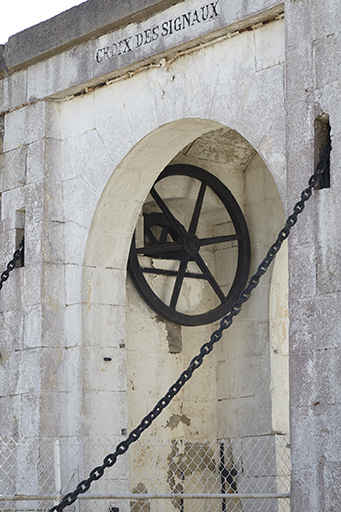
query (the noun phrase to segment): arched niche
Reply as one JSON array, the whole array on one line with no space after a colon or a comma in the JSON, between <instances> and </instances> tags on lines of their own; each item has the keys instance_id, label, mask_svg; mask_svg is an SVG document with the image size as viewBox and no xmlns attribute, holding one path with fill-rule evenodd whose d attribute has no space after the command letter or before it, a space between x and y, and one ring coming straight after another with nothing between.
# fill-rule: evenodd
<instances>
[{"instance_id":1,"label":"arched niche","mask_svg":"<svg viewBox=\"0 0 341 512\"><path fill-rule=\"evenodd\" d=\"M283 323L279 326L281 312L287 301L287 279L284 250L272 280L273 268L269 270L250 300L223 339L175 400L149 430L149 434L168 439L182 437L192 440L260 436L287 431L288 419L287 391L280 387L287 377L287 348L284 344L280 350L283 357L274 358L278 339L277 328L283 329ZM243 211L249 228L252 250L251 272L255 271L285 220L283 207L273 178L259 155L249 143L234 130L218 127L199 137L180 151L168 164L185 163L203 168L216 176L230 189ZM126 303L127 361L129 428L133 427L151 408L198 352L202 344L209 338L216 325L192 327L179 326L165 319L150 309L136 291L128 277ZM186 198L182 189L179 200L190 201L190 197ZM219 268L219 273L228 275L229 269ZM215 265L221 266L221 261L215 256Z\"/></svg>"},{"instance_id":2,"label":"arched niche","mask_svg":"<svg viewBox=\"0 0 341 512\"><path fill-rule=\"evenodd\" d=\"M125 367L126 359L126 327L125 308L126 292L125 288L127 262L131 240L141 208L154 181L166 165L186 146L205 133L221 127L219 123L210 120L194 119L184 119L161 126L145 137L129 152L112 174L99 200L91 225L86 245L82 276L83 390L82 391L84 434L92 436L102 435L120 438L122 433L127 429L127 402L126 398L127 378ZM110 365L104 361L104 357L111 357Z\"/></svg>"},{"instance_id":3,"label":"arched niche","mask_svg":"<svg viewBox=\"0 0 341 512\"><path fill-rule=\"evenodd\" d=\"M105 435L113 445L135 427L174 382L215 328L213 324L194 327L176 325L152 311L137 292L127 275L127 263L132 235L153 183L167 165L183 163L198 166L218 177L232 192L244 214L249 230L252 254L250 274L254 272L285 221L283 206L274 179L258 152L237 132L212 121L188 119L163 126L146 137L130 151L111 176L97 206L87 241L82 280L83 307L83 433L93 438ZM184 388L141 438L146 447L156 439L166 443L183 438L196 449L216 440L238 440L244 443L267 443L264 449L276 452L277 434L288 434L287 279L287 250L285 246L274 269L272 265L232 326ZM138 447L132 446L129 452L129 470L126 491L143 486L143 473L154 461L148 457L149 450L145 448L143 463L136 455ZM169 469L165 463L158 466L159 477L167 485ZM186 476L194 489L200 478L200 471ZM220 260L215 256L214 265L220 266ZM187 200L182 190L180 200ZM224 267L218 271L224 275Z\"/></svg>"},{"instance_id":4,"label":"arched niche","mask_svg":"<svg viewBox=\"0 0 341 512\"><path fill-rule=\"evenodd\" d=\"M261 157L241 135L211 120L185 119L162 126L147 136L130 151L111 176L100 199L91 225L85 254L82 283L83 305L83 375L84 431L90 435L104 435L118 437L135 425L169 387L211 333L214 326L187 327L173 326L151 311L128 281L126 294L126 268L131 238L144 202L154 181L167 164L182 162L200 166L215 175L228 186L243 210L250 232L252 251L251 271L255 270L284 221L284 211L275 182ZM272 434L276 428L273 422L273 398L277 380L281 378L281 365L275 365L271 359L270 322L273 333L277 314L274 309L270 312L270 296L274 304L278 293L285 303L286 291L280 284L271 291L271 268L234 324L191 382L150 430L150 433L171 438L182 436L200 439ZM171 344L181 337L181 350L170 350ZM283 411L283 417L287 417L287 410Z\"/></svg>"}]
</instances>

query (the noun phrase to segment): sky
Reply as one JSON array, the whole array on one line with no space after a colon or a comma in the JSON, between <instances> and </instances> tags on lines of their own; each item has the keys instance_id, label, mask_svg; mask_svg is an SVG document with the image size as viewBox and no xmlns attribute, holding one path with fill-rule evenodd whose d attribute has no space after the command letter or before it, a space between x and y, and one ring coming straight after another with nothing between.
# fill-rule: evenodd
<instances>
[{"instance_id":1,"label":"sky","mask_svg":"<svg viewBox=\"0 0 341 512\"><path fill-rule=\"evenodd\" d=\"M0 44L5 44L10 36L25 29L48 19L70 8L83 2L85 0L0 0Z\"/></svg>"}]
</instances>

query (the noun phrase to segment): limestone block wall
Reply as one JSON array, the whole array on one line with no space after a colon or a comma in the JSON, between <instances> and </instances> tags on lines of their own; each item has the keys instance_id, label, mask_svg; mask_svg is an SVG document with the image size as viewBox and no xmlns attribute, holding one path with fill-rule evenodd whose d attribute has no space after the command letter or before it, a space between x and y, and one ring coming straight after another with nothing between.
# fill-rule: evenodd
<instances>
[{"instance_id":1,"label":"limestone block wall","mask_svg":"<svg viewBox=\"0 0 341 512\"><path fill-rule=\"evenodd\" d=\"M298 224L289 242L290 312L290 375L292 454L292 510L337 510L340 506L340 381L340 319L339 310L340 296L339 251L340 229L340 204L339 199L340 177L340 80L339 76L340 34L340 11L336 3L331 1L311 4L300 2L285 2L286 14L286 77L287 101L288 192L288 208L293 204L297 189L301 189L311 172L314 162L314 146L318 144L314 132L314 120L323 114L329 115L332 144L330 178L330 188L316 191L302 223Z\"/></svg>"},{"instance_id":2,"label":"limestone block wall","mask_svg":"<svg viewBox=\"0 0 341 512\"><path fill-rule=\"evenodd\" d=\"M134 73L118 76L117 71L132 62L108 63L101 71L87 60L98 40L89 41L18 70L1 81L4 135L1 159L1 191L2 263L9 261L15 245L16 230L25 228L26 248L25 268L15 270L1 293L0 312L4 347L0 367L3 386L0 400L6 413L0 417L5 436L91 437L106 436L115 444L145 414L197 351L197 332L204 339L212 329L182 329L183 355L168 354L167 339L171 328L153 317L147 329L137 332L137 325L148 325L147 308L126 281L126 268L131 238L142 206L155 179L169 162L186 161L202 166L224 178L243 208L253 242L252 270L264 254L283 219L286 194L285 149L284 20L272 18L268 24L252 25L242 33L230 30L222 34L225 21L211 27L217 38L207 38L207 32L193 34L206 44L172 56L162 46L149 55L146 50ZM246 307L244 319L234 328L201 373L160 420L153 433L168 432L170 436L186 435L205 438L271 434L279 430L287 431L287 414L274 413L279 387L271 384L277 370L269 334L270 275L258 291L263 298ZM202 136L225 127L236 131L255 155L236 168L236 160L220 147L216 155L200 153L205 147ZM133 398L129 370L139 363L142 370L135 383L151 391L144 402ZM149 341L148 361L131 342L136 333ZM239 373L240 382L226 382L225 374L227 369ZM197 150L185 155L182 150L196 140ZM185 35L176 42L185 51L188 40ZM260 399L264 393L266 414L260 414ZM133 365L129 366L129 351L135 352ZM243 342L252 333L255 343ZM243 395L253 388L252 398ZM285 371L285 348L281 370ZM270 217L272 222L269 230L265 226ZM252 405L242 408L248 399ZM206 392L200 394L199 383Z\"/></svg>"},{"instance_id":3,"label":"limestone block wall","mask_svg":"<svg viewBox=\"0 0 341 512\"><path fill-rule=\"evenodd\" d=\"M3 417L4 429L7 435L23 435L23 430L29 435L35 435L40 432L41 398L43 392L47 401L49 389L57 386L57 378L53 362L62 357L60 346L63 342L64 311L59 300L64 297L63 262L63 221L57 150L58 132L55 128L55 106L49 103L40 103L22 108L6 115L4 119L4 137L2 159L2 191L1 195L4 244L1 258L3 266L9 259L15 247L18 229L25 228L26 240L25 267L14 271L7 284L7 292L1 295L3 356L2 360L3 382L6 387L3 399L5 410ZM58 386L63 385L61 377Z\"/></svg>"},{"instance_id":4,"label":"limestone block wall","mask_svg":"<svg viewBox=\"0 0 341 512\"><path fill-rule=\"evenodd\" d=\"M110 249L108 242L112 236L108 231L104 236L106 251L101 253L101 264L110 262L110 267L105 270L89 268L81 269L87 235L98 200L109 177L125 153L154 126L180 116L197 117L200 108L204 117L216 117L220 121L224 120L223 108L230 99L221 96L226 79L231 81L231 88L244 73L249 92L244 103L245 113L235 120L238 102L225 113L225 124L236 127L251 139L255 147L268 149L263 156L270 161L275 158L276 165L280 158L280 151L269 138L269 133L274 137L279 130L283 112L275 84L282 85L282 66L270 55L267 68L264 63L258 73L272 74L273 80L267 81L275 104L280 108L270 111L275 120L271 121L270 113L264 113L264 136L251 127L250 113L262 109L262 99L250 87L255 71L255 61L251 54L257 50L255 34L246 32L237 43L235 38L208 48L202 53L178 60L168 69L153 70L135 77L127 82L121 82L61 103L41 102L6 115L5 128L4 159L16 147L27 145L30 154L28 175L37 174L38 158L32 160L33 149L43 157L41 175L43 191L44 207L55 208L54 214L47 213L42 222L46 222L48 234L40 241L55 251L52 258L48 252L47 261L58 262L52 267L61 280L46 278L55 291L63 295L64 307L59 311L60 319L54 317L52 325L45 329L51 340L67 339L66 346L76 348L69 353L77 354L81 343L80 314L83 301L87 304L86 308L95 310L97 306L103 311L107 308L122 318L124 299L116 295L122 288L125 278L125 264L133 226L141 203L136 199L136 193L131 197L129 174L136 167L135 176L141 175L137 165L144 165L140 155L113 175L124 175L126 185L122 182L123 189L116 189L116 198L126 196L134 204L130 221L116 200L113 206L116 210L115 250ZM15 129L23 110L31 115L25 122L38 131L37 113L55 132L55 145L42 133L43 142L34 142L40 134L28 137L24 128ZM192 92L191 80L196 78L195 67L202 64L203 59L212 66L212 73L207 73L207 80L212 81L216 89L216 107L206 100L210 84L195 82L196 94ZM158 164L156 170L150 168L150 155L146 152L143 179L145 192L141 194L141 201L163 165L168 163L176 150L172 148ZM236 60L238 52L244 52L248 59L239 58L242 67L236 70L233 59L222 82L219 68L214 64L232 54ZM188 129L176 130L181 139L181 150L186 140L183 136L187 130L188 143L203 129L197 121L198 130L190 133ZM96 297L98 281L104 273L107 284L112 281L113 285L105 288L107 296ZM37 232L26 213L27 254L30 250L30 232ZM80 298L80 276L82 271L86 281L94 281L94 286L83 285L84 298ZM274 164L274 171L283 194L283 170ZM181 95L188 96L187 114L183 112L185 101L178 105L172 99ZM91 353L84 359L87 378L91 381ZM132 103L134 86L142 92L139 103ZM270 38L274 28L270 25L261 29L264 38ZM124 340L124 330L117 329L116 347ZM283 22L278 22L278 36L282 34ZM27 264L21 274L29 271L30 261L28 256ZM164 82L165 92L160 91L160 80ZM2 197L5 206L8 194L4 191ZM128 107L135 118L130 118L126 113ZM99 384L94 381L90 386L89 392ZM7 218L6 207L3 206L3 219ZM36 217L38 213L37 203L34 203ZM63 243L59 243L58 235L63 237ZM149 86L155 82L155 92ZM227 93L232 96L232 89L227 88ZM263 37L257 33L257 39L261 41ZM55 377L60 384L64 379ZM206 130L214 127L208 123ZM52 163L55 171L51 177ZM73 368L81 367L79 361ZM145 117L149 109L151 117ZM114 310L107 305L115 304ZM159 107L155 110L155 99ZM52 294L51 299L59 303ZM245 117L250 120L246 126ZM213 116L214 107L218 112ZM43 315L50 310L46 307ZM37 251L39 246L33 243ZM55 382L52 376L49 382ZM48 326L50 321L46 315Z\"/></svg>"},{"instance_id":5,"label":"limestone block wall","mask_svg":"<svg viewBox=\"0 0 341 512\"><path fill-rule=\"evenodd\" d=\"M0 294L0 436L67 437L106 435L117 441L157 395L156 388L145 403L132 399L129 413L129 353L128 338L135 336L128 316L140 300L126 280L126 265L131 237L143 203L156 177L174 158L190 160L219 172L213 155L184 155L183 148L200 138L199 151L205 134L227 126L240 134L259 153L241 171L244 180L235 179L225 153L219 164L227 167L232 189L243 207L253 239L253 269L286 211L290 211L312 171L321 141L314 131L314 120L321 115L330 122L333 147L331 158L331 188L316 191L289 240L290 382L292 454L292 510L338 510L340 506L339 418L340 414L339 344L339 153L340 125L339 98L340 8L335 0L317 2L258 0L213 3L211 20L195 21L195 10L206 6L195 2L145 1L142 6L116 2L112 12L105 3L92 0L46 23L10 38L7 47L0 47L0 266L4 269L24 228L26 242L25 267L15 269ZM163 424L173 416L171 433L231 435L239 421L245 436L262 434L287 430L287 359L286 260L283 252L259 291L264 300L246 308L244 320L234 326L202 374L208 395L201 401L189 387ZM252 390L255 405L265 393L267 414L263 423L248 424L249 410L241 406L252 383L239 377L249 369L263 375ZM183 337L189 340L182 355L163 354L174 359L166 377L171 380L193 353L195 332L183 328ZM169 326L153 320L151 332L167 350ZM194 410L209 411L210 423L203 421L186 425ZM244 339L252 330L254 344L235 343L233 338ZM240 419L230 426L225 413L234 410ZM163 374L142 380L155 388ZM171 28L180 15L181 28L170 35ZM141 304L137 309L144 323L148 314ZM167 21L167 35L154 29ZM120 44L122 55L114 55L113 44ZM188 412L179 412L181 403L188 404ZM30 461L39 459L39 444ZM192 13L188 27L183 15ZM135 44L130 52L124 40ZM239 381L232 379L237 368ZM212 370L218 380L210 381Z\"/></svg>"},{"instance_id":6,"label":"limestone block wall","mask_svg":"<svg viewBox=\"0 0 341 512\"><path fill-rule=\"evenodd\" d=\"M130 238L143 202L153 182L159 173L185 145L199 135L202 129L212 130L214 124L203 125L194 119L184 124L178 123L174 128L165 126L163 131L155 132L155 137L151 134L149 140L145 138L135 150L130 152L126 158L115 172L105 190L99 205L88 241L88 250L92 252L86 257L87 265L107 266L109 257L110 265L124 269L130 242ZM187 103L187 116L195 118L199 107L203 109L206 104L205 95L208 89L205 83L195 84L196 90L196 95L192 95L191 76L195 77L195 66L199 64L199 55L193 54L190 59L178 60L167 70L152 70L147 74L130 80L131 88L135 79L140 85L140 100L143 96L144 116L150 111L152 116L149 123L154 123L164 110L169 114L171 104L177 118L177 102L174 102L174 97L182 97L181 110ZM102 89L94 94L98 105L105 99L105 109L101 110L97 107L96 129L101 135L114 158L119 149L113 136L113 128L109 129L111 119L118 116L124 110L115 103L107 101L111 96L117 98L118 92L130 115L128 119L124 116L120 125L121 130L124 123L130 122L125 133L130 133L132 129L140 133L143 126L147 127L148 123L143 117L136 117L140 103L130 107L130 101L125 102L126 95L130 90L125 83L123 88L118 83L118 87L112 85L108 91ZM129 179L133 168L139 180L132 197L132 193ZM136 405L139 411L135 416L136 420L148 409L145 403L137 400ZM140 320L135 323L136 310L130 320L129 329L136 330L138 339ZM164 83L159 97L154 94L153 88L162 79ZM116 245L120 245L126 252L122 254L122 263L118 263L117 258ZM155 402L160 392L159 386L151 385ZM113 270L102 270L97 269L96 273L103 275L108 274L108 280ZM162 325L153 327L152 333L158 338ZM140 311L136 318L144 317L144 306L139 303ZM134 206L129 209L129 218L123 205L129 202ZM166 390L167 382L170 386L170 380L163 379L162 388ZM183 79L179 79L186 68L186 87ZM142 370L141 378L152 379ZM277 76L279 65L275 65L274 76ZM207 58L206 62L208 67L212 58ZM117 191L119 191L120 202L117 203ZM86 280L85 288L89 289L89 281ZM239 189L237 186L237 197L241 198ZM219 101L219 110L225 102ZM154 103L156 99L158 105L154 111ZM65 104L62 108L69 109L69 104ZM187 95L192 101L186 103ZM275 167L279 174L283 177L278 167ZM172 79L172 75L176 78L167 82L167 78ZM213 48L208 50L211 57ZM100 286L100 282L96 280L96 286ZM100 290L99 295L104 294L104 290ZM92 336L99 336L92 331ZM200 59L205 57L201 52ZM102 126L109 127L105 131ZM282 85L282 71L280 81ZM122 246L122 239L126 245ZM281 119L280 112L277 118ZM221 58L223 53L218 53ZM228 71L235 69L231 67ZM231 121L225 123L230 125ZM148 405L153 402L149 400Z\"/></svg>"}]
</instances>

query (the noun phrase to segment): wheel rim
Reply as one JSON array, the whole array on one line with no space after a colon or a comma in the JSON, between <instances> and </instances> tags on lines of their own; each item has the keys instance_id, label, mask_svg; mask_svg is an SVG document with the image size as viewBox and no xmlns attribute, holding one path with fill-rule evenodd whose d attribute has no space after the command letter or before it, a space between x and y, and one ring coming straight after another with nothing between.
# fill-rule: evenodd
<instances>
[{"instance_id":1,"label":"wheel rim","mask_svg":"<svg viewBox=\"0 0 341 512\"><path fill-rule=\"evenodd\" d=\"M229 190L218 178L206 171L194 166L180 164L166 167L154 184L150 192L151 201L147 204L153 211L144 213L144 237L142 243L136 244L135 232L131 246L128 267L129 273L139 293L149 306L160 315L177 324L192 326L208 324L218 320L228 312L232 304L246 284L250 267L250 242L247 226L239 205ZM193 206L187 198L182 198L182 203L178 201L178 212L174 205L177 198L162 198L163 193L167 188L166 182L171 184L182 179L197 191L192 199ZM227 266L232 254L235 267L235 274L228 284L222 284L217 277L217 273L207 261L216 258L215 253L221 249L220 260L225 257ZM206 228L205 219L214 217L213 204L221 204L217 211L221 217L228 218L228 222ZM193 292L193 315L183 308L184 302L182 298L189 289ZM204 229L223 229L219 226L224 227L222 232L211 236L203 236ZM199 298L198 286L193 280L200 281L204 296L200 301L200 307L195 305ZM186 217L179 209L179 203L186 211L191 209L191 213ZM205 302L215 303L206 307ZM169 297L165 298L165 286ZM209 294L212 299L206 300ZM187 296L186 305L190 302Z\"/></svg>"}]
</instances>

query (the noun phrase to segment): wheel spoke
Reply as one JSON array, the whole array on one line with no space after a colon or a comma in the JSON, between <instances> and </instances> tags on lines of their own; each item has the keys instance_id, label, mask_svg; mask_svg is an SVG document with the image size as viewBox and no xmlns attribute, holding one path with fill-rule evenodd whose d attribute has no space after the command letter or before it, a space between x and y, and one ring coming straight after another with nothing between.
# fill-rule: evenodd
<instances>
[{"instance_id":1,"label":"wheel spoke","mask_svg":"<svg viewBox=\"0 0 341 512\"><path fill-rule=\"evenodd\" d=\"M159 243L166 243L167 235L168 237L169 227L167 226L165 226L162 231L160 238Z\"/></svg>"},{"instance_id":2,"label":"wheel spoke","mask_svg":"<svg viewBox=\"0 0 341 512\"><path fill-rule=\"evenodd\" d=\"M158 241L152 232L150 228L146 229L146 234L151 242L154 244L157 244L158 242Z\"/></svg>"},{"instance_id":3,"label":"wheel spoke","mask_svg":"<svg viewBox=\"0 0 341 512\"><path fill-rule=\"evenodd\" d=\"M195 258L196 262L202 272L221 301L221 303L226 302L226 298L220 287L212 274L206 264L202 258L199 253L195 256Z\"/></svg>"},{"instance_id":4,"label":"wheel spoke","mask_svg":"<svg viewBox=\"0 0 341 512\"><path fill-rule=\"evenodd\" d=\"M189 233L191 233L195 234L196 232L197 227L203 201L206 188L206 184L202 181L201 185L196 202L194 210L189 229Z\"/></svg>"},{"instance_id":5,"label":"wheel spoke","mask_svg":"<svg viewBox=\"0 0 341 512\"><path fill-rule=\"evenodd\" d=\"M152 274L171 276L175 277L178 275L178 271L159 268L145 267L141 267L142 272ZM184 276L186 278L202 279L206 280L207 279L204 275L200 273L186 272Z\"/></svg>"},{"instance_id":6,"label":"wheel spoke","mask_svg":"<svg viewBox=\"0 0 341 512\"><path fill-rule=\"evenodd\" d=\"M236 233L237 234L229 235L225 235L207 238L199 239L200 247L205 246L222 243L232 241L237 241L241 240L241 235Z\"/></svg>"},{"instance_id":7,"label":"wheel spoke","mask_svg":"<svg viewBox=\"0 0 341 512\"><path fill-rule=\"evenodd\" d=\"M150 192L153 198L156 202L162 211L165 215L172 226L177 232L180 236L184 236L187 232L184 226L176 219L167 206L163 200L157 192L154 187L153 187Z\"/></svg>"},{"instance_id":8,"label":"wheel spoke","mask_svg":"<svg viewBox=\"0 0 341 512\"><path fill-rule=\"evenodd\" d=\"M142 247L136 249L136 254L141 255L146 255L151 256L164 252L181 250L182 248L182 243L180 242L170 242L163 244L159 244L150 246Z\"/></svg>"},{"instance_id":9,"label":"wheel spoke","mask_svg":"<svg viewBox=\"0 0 341 512\"><path fill-rule=\"evenodd\" d=\"M174 309L175 310L178 299L185 274L187 265L189 259L189 255L185 253L182 257L179 268L172 295L170 303L170 308Z\"/></svg>"}]
</instances>

